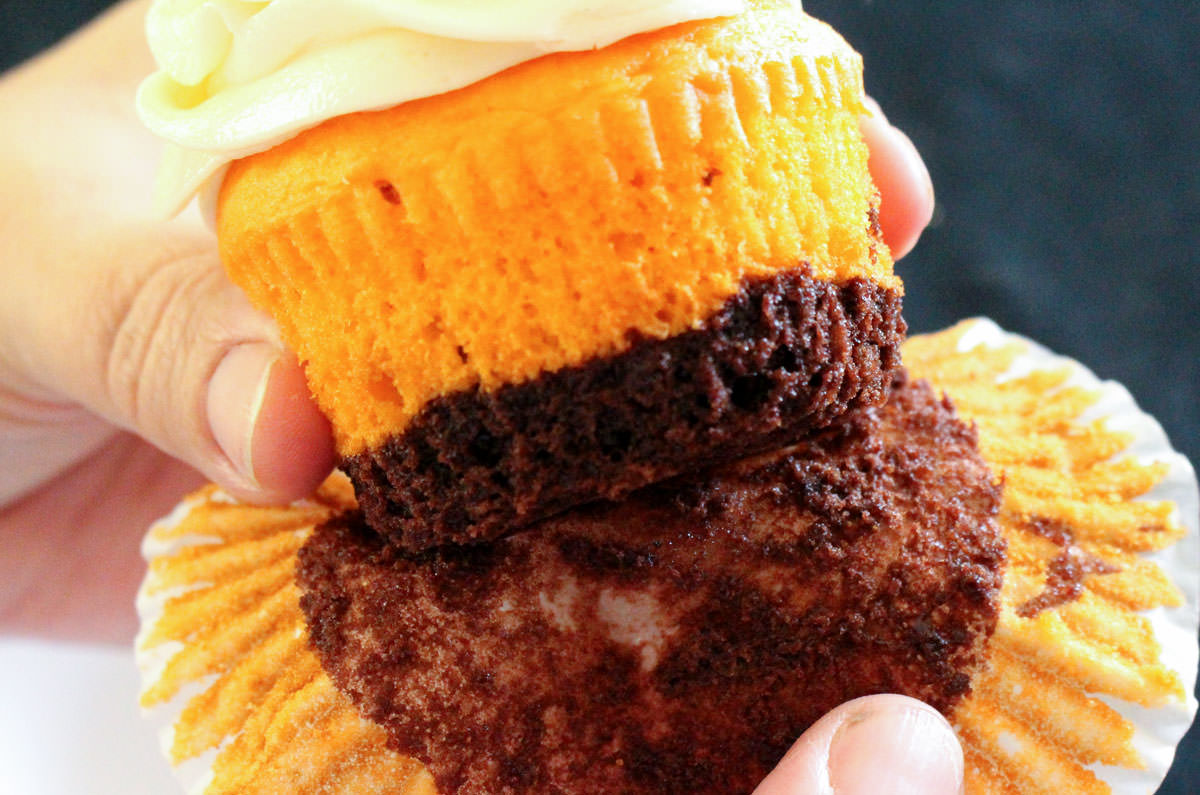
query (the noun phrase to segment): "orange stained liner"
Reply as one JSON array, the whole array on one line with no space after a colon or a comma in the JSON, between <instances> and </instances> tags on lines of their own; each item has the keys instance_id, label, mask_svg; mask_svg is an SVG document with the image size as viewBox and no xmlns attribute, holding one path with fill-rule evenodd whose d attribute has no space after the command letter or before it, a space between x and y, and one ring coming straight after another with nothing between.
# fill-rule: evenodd
<instances>
[{"instance_id":1,"label":"orange stained liner","mask_svg":"<svg viewBox=\"0 0 1200 795\"><path fill-rule=\"evenodd\" d=\"M956 348L970 321L943 332L909 339L903 351L907 367L950 395L960 414L978 425L981 453L1005 485L999 521L1009 552L997 629L990 646L991 665L951 717L965 749L967 792L991 795L1038 793L1109 793L1112 789L1088 767L1097 763L1140 770L1144 763L1132 745L1133 725L1098 694L1151 708L1185 698L1180 675L1159 662L1160 647L1142 610L1182 604L1182 594L1160 567L1140 556L1176 543L1185 531L1175 518L1175 503L1138 500L1166 475L1165 464L1144 465L1120 454L1132 440L1128 434L1108 429L1100 419L1086 424L1076 419L1097 400L1097 393L1066 385L1069 371L1046 371L1000 380L1024 349L1024 343L960 352ZM1104 562L1112 573L1085 576L1078 597L1028 617L1017 610L1044 590L1053 561L1065 548L1046 537L1039 526L1059 531L1079 553Z\"/></svg>"},{"instance_id":2,"label":"orange stained liner","mask_svg":"<svg viewBox=\"0 0 1200 795\"><path fill-rule=\"evenodd\" d=\"M334 425L340 453L352 455L402 430L429 399L479 385L485 391L629 348L633 331L658 339L694 328L737 291L743 280L809 264L815 276L841 283L859 276L901 289L873 218L878 201L858 128L862 96L861 59L832 29L802 14L793 3L763 0L742 16L687 24L630 38L602 50L548 55L457 91L378 112L341 116L273 149L233 164L221 190L218 225L222 255L232 279L279 321L285 339L305 363L311 389Z\"/></svg>"}]
</instances>

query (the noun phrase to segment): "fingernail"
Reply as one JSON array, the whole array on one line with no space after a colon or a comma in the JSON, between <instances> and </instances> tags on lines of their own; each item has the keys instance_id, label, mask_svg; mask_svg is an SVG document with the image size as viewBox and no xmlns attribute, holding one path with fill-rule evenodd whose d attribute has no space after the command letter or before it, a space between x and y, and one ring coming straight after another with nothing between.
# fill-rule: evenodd
<instances>
[{"instance_id":1,"label":"fingernail","mask_svg":"<svg viewBox=\"0 0 1200 795\"><path fill-rule=\"evenodd\" d=\"M838 729L831 743L828 763L830 782L835 795L959 795L962 786L963 764L961 749L948 723L934 710L914 703L873 709L861 715L850 716Z\"/></svg>"},{"instance_id":2,"label":"fingernail","mask_svg":"<svg viewBox=\"0 0 1200 795\"><path fill-rule=\"evenodd\" d=\"M254 465L254 437L258 419L268 388L273 370L281 358L280 351L267 343L246 343L230 349L218 365L209 384L207 407L210 428L214 439L237 473L246 479L252 488L260 487Z\"/></svg>"},{"instance_id":3,"label":"fingernail","mask_svg":"<svg viewBox=\"0 0 1200 795\"><path fill-rule=\"evenodd\" d=\"M934 187L927 166L915 145L909 136L898 128L889 125L889 133L893 139L895 151L902 157L905 169L913 175L913 179L920 182L928 201L932 204L934 197Z\"/></svg>"},{"instance_id":4,"label":"fingernail","mask_svg":"<svg viewBox=\"0 0 1200 795\"><path fill-rule=\"evenodd\" d=\"M263 488L261 498L269 501L286 502L308 496L325 478L334 467L336 457L331 425L313 401L303 369L292 356L286 354L271 366L269 379L260 401L251 443L254 475Z\"/></svg>"},{"instance_id":5,"label":"fingernail","mask_svg":"<svg viewBox=\"0 0 1200 795\"><path fill-rule=\"evenodd\" d=\"M867 111L868 116L886 121L886 116L878 102L872 96L864 96L863 103Z\"/></svg>"}]
</instances>

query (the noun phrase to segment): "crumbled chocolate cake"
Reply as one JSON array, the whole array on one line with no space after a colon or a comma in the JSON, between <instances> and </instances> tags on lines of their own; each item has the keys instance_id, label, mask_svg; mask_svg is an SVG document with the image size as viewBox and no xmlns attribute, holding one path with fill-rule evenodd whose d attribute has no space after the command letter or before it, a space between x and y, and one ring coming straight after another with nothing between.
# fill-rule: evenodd
<instances>
[{"instance_id":1,"label":"crumbled chocolate cake","mask_svg":"<svg viewBox=\"0 0 1200 795\"><path fill-rule=\"evenodd\" d=\"M881 692L909 693L946 712L966 694L996 622L1005 546L994 523L1001 492L977 452L975 435L924 382L910 383L900 374L884 407L854 409L845 419L791 447L639 490L622 501L581 507L494 542L408 553L384 542L355 512L318 528L301 552L299 574L311 640L326 670L366 716L386 728L391 746L428 764L442 793L749 793L803 731L826 711L852 697Z\"/></svg>"},{"instance_id":2,"label":"crumbled chocolate cake","mask_svg":"<svg viewBox=\"0 0 1200 795\"><path fill-rule=\"evenodd\" d=\"M1041 592L1017 606L1016 613L1025 618L1032 618L1044 610L1060 606L1076 599L1082 594L1085 578L1094 575L1113 574L1119 572L1120 568L1097 556L1089 553L1077 546L1071 526L1063 522L1036 515L1025 520L1024 529L1050 541L1061 549L1049 562L1046 569L1046 580Z\"/></svg>"},{"instance_id":3,"label":"crumbled chocolate cake","mask_svg":"<svg viewBox=\"0 0 1200 795\"><path fill-rule=\"evenodd\" d=\"M900 366L899 347L905 332L899 293L862 278L840 286L812 278L807 265L763 279L749 281L699 328L666 339L634 338L628 350L486 393L477 388L432 400L402 433L379 446L342 460L368 523L394 544L415 552L444 543L470 543L488 539L596 498L616 499L637 488L703 466L736 459L786 444L856 408L881 403L891 374Z\"/></svg>"}]
</instances>

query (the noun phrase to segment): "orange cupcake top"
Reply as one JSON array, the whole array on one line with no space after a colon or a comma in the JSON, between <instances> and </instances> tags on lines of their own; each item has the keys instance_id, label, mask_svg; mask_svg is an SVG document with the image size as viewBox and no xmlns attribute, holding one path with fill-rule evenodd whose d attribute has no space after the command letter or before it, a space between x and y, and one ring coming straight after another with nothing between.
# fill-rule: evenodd
<instances>
[{"instance_id":1,"label":"orange cupcake top","mask_svg":"<svg viewBox=\"0 0 1200 795\"><path fill-rule=\"evenodd\" d=\"M351 455L401 429L430 398L476 386L488 390L627 349L632 331L657 339L691 329L733 295L745 279L809 264L815 277L841 283L859 276L900 289L873 217L877 201L858 127L862 95L861 59L832 29L804 15L792 3L764 0L743 16L686 24L634 37L599 51L548 55L461 90L378 112L341 116L267 152L234 163L223 185L218 221L223 256L233 279L279 319L285 338L307 364L310 384L338 431L340 452Z\"/></svg>"}]
</instances>

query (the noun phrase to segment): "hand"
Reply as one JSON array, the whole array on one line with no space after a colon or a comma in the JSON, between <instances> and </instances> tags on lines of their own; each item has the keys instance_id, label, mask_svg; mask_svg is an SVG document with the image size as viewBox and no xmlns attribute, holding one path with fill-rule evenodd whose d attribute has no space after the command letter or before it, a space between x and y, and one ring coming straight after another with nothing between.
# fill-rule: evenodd
<instances>
[{"instance_id":1,"label":"hand","mask_svg":"<svg viewBox=\"0 0 1200 795\"><path fill-rule=\"evenodd\" d=\"M0 79L0 231L6 256L0 266L0 589L0 631L127 642L137 627L130 605L144 568L137 546L149 522L168 511L186 491L208 478L246 501L284 502L307 495L335 464L330 427L312 403L297 362L283 349L272 321L253 310L222 272L212 235L194 214L167 222L153 221L147 213L158 145L135 117L132 101L137 84L153 67L141 33L146 0L124 2L59 47ZM906 138L877 114L863 120L863 131L872 149L871 169L884 192L880 224L897 255L910 249L932 212L932 189L920 158Z\"/></svg>"},{"instance_id":2,"label":"hand","mask_svg":"<svg viewBox=\"0 0 1200 795\"><path fill-rule=\"evenodd\" d=\"M879 220L883 236L895 259L899 259L911 251L932 217L935 203L932 182L923 160L910 139L901 131L890 124L877 102L868 97L866 102L869 113L860 120L860 128L869 149L869 170L881 197Z\"/></svg>"},{"instance_id":3,"label":"hand","mask_svg":"<svg viewBox=\"0 0 1200 795\"><path fill-rule=\"evenodd\" d=\"M195 214L166 223L151 219L148 205L159 146L134 115L133 96L139 81L153 68L142 29L146 1L121 4L66 43L0 79L0 235L4 242L0 273L0 608L0 631L129 642L137 626L131 603L144 568L137 549L147 525L204 480L215 480L242 499L281 502L305 496L327 475L335 462L330 427L309 399L300 368L280 344L274 324L252 308L223 275L212 235Z\"/></svg>"},{"instance_id":4,"label":"hand","mask_svg":"<svg viewBox=\"0 0 1200 795\"><path fill-rule=\"evenodd\" d=\"M918 701L895 694L864 697L839 706L807 730L752 795L957 795L963 791L963 756L959 743L948 723L938 712Z\"/></svg>"}]
</instances>

